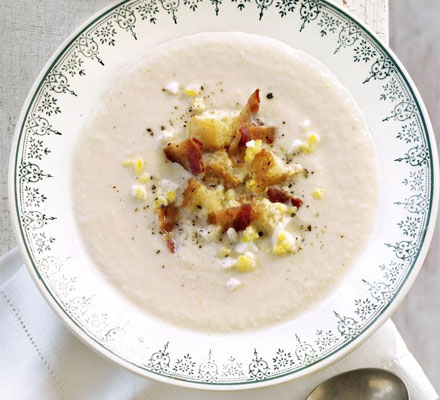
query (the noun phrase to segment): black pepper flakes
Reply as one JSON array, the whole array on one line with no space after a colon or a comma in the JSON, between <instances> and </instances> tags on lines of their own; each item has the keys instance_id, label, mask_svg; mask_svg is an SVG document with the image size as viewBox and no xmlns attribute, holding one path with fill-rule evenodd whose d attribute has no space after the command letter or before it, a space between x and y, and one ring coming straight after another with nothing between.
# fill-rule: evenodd
<instances>
[{"instance_id":1,"label":"black pepper flakes","mask_svg":"<svg viewBox=\"0 0 440 400\"><path fill-rule=\"evenodd\" d=\"M273 93L271 92L269 93L268 93L266 97L268 98L266 99L273 99Z\"/></svg>"}]
</instances>

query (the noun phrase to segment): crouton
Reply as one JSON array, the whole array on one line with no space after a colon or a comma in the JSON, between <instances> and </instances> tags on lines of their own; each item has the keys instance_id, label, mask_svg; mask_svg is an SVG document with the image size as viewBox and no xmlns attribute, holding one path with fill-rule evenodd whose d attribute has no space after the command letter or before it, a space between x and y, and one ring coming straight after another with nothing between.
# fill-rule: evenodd
<instances>
[{"instance_id":1,"label":"crouton","mask_svg":"<svg viewBox=\"0 0 440 400\"><path fill-rule=\"evenodd\" d=\"M284 216L284 212L275 204L266 199L258 199L251 203L253 208L255 217L252 223L256 230L271 234L275 229L283 220Z\"/></svg>"},{"instance_id":2,"label":"crouton","mask_svg":"<svg viewBox=\"0 0 440 400\"><path fill-rule=\"evenodd\" d=\"M229 208L218 211L213 211L209 213L208 218L208 223L217 225L222 227L223 231L227 231L231 227L237 231L241 231L246 229L250 225L251 221L255 218L255 213L254 213L250 204L242 204L241 206Z\"/></svg>"},{"instance_id":3,"label":"crouton","mask_svg":"<svg viewBox=\"0 0 440 400\"><path fill-rule=\"evenodd\" d=\"M204 159L205 171L202 179L209 184L221 184L228 188L234 188L236 187L245 180L246 172L240 168L235 168L226 151L224 150L220 150L213 153L208 153Z\"/></svg>"},{"instance_id":4,"label":"crouton","mask_svg":"<svg viewBox=\"0 0 440 400\"><path fill-rule=\"evenodd\" d=\"M203 149L207 151L214 151L229 146L237 130L237 123L238 117L235 115L227 112L215 111L209 111L197 116L193 116L188 123L188 129L189 135L198 139L203 145Z\"/></svg>"},{"instance_id":5,"label":"crouton","mask_svg":"<svg viewBox=\"0 0 440 400\"><path fill-rule=\"evenodd\" d=\"M270 151L266 149L264 149L256 155L249 167L252 177L256 183L256 191L262 192L269 186L273 186L281 183L298 173L297 171L288 168L284 166L281 160Z\"/></svg>"},{"instance_id":6,"label":"crouton","mask_svg":"<svg viewBox=\"0 0 440 400\"><path fill-rule=\"evenodd\" d=\"M169 143L165 146L164 151L165 155L170 161L179 163L181 165L187 170L196 175L202 173L204 170L202 155L202 151L203 147L201 142L194 138L190 137L179 143Z\"/></svg>"},{"instance_id":7,"label":"crouton","mask_svg":"<svg viewBox=\"0 0 440 400\"><path fill-rule=\"evenodd\" d=\"M183 193L183 200L182 204L183 206L194 210L199 209L208 212L219 210L222 208L220 199L218 193L214 190L208 188L195 179L191 178L187 183Z\"/></svg>"}]
</instances>

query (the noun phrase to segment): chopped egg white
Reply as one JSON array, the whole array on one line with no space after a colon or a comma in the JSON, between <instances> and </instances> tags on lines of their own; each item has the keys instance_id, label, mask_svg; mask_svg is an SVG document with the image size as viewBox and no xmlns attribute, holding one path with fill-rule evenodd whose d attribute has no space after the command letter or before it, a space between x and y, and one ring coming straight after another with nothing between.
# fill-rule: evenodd
<instances>
[{"instance_id":1,"label":"chopped egg white","mask_svg":"<svg viewBox=\"0 0 440 400\"><path fill-rule=\"evenodd\" d=\"M259 249L258 248L252 241L247 241L249 242L241 242L237 244L234 248L235 253L244 254L248 252L258 252Z\"/></svg>"},{"instance_id":2,"label":"chopped egg white","mask_svg":"<svg viewBox=\"0 0 440 400\"><path fill-rule=\"evenodd\" d=\"M202 97L194 97L191 103L191 107L193 111L197 112L201 112L205 110L206 108L204 101Z\"/></svg>"},{"instance_id":3,"label":"chopped egg white","mask_svg":"<svg viewBox=\"0 0 440 400\"><path fill-rule=\"evenodd\" d=\"M167 179L162 179L159 181L159 185L161 189L165 192L170 191L177 191L179 187L179 185L172 181Z\"/></svg>"},{"instance_id":4,"label":"chopped egg white","mask_svg":"<svg viewBox=\"0 0 440 400\"><path fill-rule=\"evenodd\" d=\"M259 139L255 140L251 140L246 143L245 160L247 162L251 162L260 151L261 153L262 147L262 141Z\"/></svg>"},{"instance_id":5,"label":"chopped egg white","mask_svg":"<svg viewBox=\"0 0 440 400\"><path fill-rule=\"evenodd\" d=\"M224 258L219 260L220 264L221 264L222 268L227 270L230 269L236 264L237 260L237 259L228 256Z\"/></svg>"},{"instance_id":6,"label":"chopped egg white","mask_svg":"<svg viewBox=\"0 0 440 400\"><path fill-rule=\"evenodd\" d=\"M320 188L315 188L312 194L314 198L321 200L325 197L325 193L326 193L324 189Z\"/></svg>"},{"instance_id":7,"label":"chopped egg white","mask_svg":"<svg viewBox=\"0 0 440 400\"><path fill-rule=\"evenodd\" d=\"M231 252L230 248L222 247L218 250L217 255L217 256L223 258L228 256Z\"/></svg>"},{"instance_id":8,"label":"chopped egg white","mask_svg":"<svg viewBox=\"0 0 440 400\"><path fill-rule=\"evenodd\" d=\"M164 88L166 92L173 94L177 94L179 90L179 83L174 81L167 83L165 87Z\"/></svg>"},{"instance_id":9,"label":"chopped egg white","mask_svg":"<svg viewBox=\"0 0 440 400\"><path fill-rule=\"evenodd\" d=\"M310 130L311 126L311 121L306 119L306 120L303 121L300 126L303 131L304 132L308 132Z\"/></svg>"},{"instance_id":10,"label":"chopped egg white","mask_svg":"<svg viewBox=\"0 0 440 400\"><path fill-rule=\"evenodd\" d=\"M226 286L229 291L232 291L239 287L242 284L241 281L233 277L232 277L227 281Z\"/></svg>"},{"instance_id":11,"label":"chopped egg white","mask_svg":"<svg viewBox=\"0 0 440 400\"><path fill-rule=\"evenodd\" d=\"M167 130L163 130L159 133L161 134L157 136L157 140L168 141L175 136L176 131L174 129L171 129Z\"/></svg>"},{"instance_id":12,"label":"chopped egg white","mask_svg":"<svg viewBox=\"0 0 440 400\"><path fill-rule=\"evenodd\" d=\"M238 236L237 232L234 228L230 227L226 232L226 234L229 240L233 243L237 242L238 238Z\"/></svg>"},{"instance_id":13,"label":"chopped egg white","mask_svg":"<svg viewBox=\"0 0 440 400\"><path fill-rule=\"evenodd\" d=\"M131 193L134 198L139 200L144 201L147 199L147 191L145 186L143 185L133 185L131 188Z\"/></svg>"},{"instance_id":14,"label":"chopped egg white","mask_svg":"<svg viewBox=\"0 0 440 400\"><path fill-rule=\"evenodd\" d=\"M290 147L289 152L292 153L296 153L301 152L304 146L304 142L302 140L298 139L295 139Z\"/></svg>"}]
</instances>

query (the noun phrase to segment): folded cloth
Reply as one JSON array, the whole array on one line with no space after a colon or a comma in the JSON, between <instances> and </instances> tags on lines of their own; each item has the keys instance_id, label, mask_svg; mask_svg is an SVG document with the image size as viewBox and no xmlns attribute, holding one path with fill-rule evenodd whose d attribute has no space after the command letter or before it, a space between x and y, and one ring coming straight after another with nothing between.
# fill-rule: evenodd
<instances>
[{"instance_id":1,"label":"folded cloth","mask_svg":"<svg viewBox=\"0 0 440 400\"><path fill-rule=\"evenodd\" d=\"M141 378L106 360L87 347L67 329L45 301L34 284L16 249L0 258L0 378L1 398L18 400L25 399L91 399L95 400L130 399L191 400L204 399L258 399L303 400L316 385L336 374L358 368L373 367L386 369L398 375L407 385L412 400L436 400L438 396L418 363L409 351L392 321L388 321L362 345L342 360L323 370L298 380L266 388L249 391L225 392L209 392L178 387Z\"/></svg>"}]
</instances>

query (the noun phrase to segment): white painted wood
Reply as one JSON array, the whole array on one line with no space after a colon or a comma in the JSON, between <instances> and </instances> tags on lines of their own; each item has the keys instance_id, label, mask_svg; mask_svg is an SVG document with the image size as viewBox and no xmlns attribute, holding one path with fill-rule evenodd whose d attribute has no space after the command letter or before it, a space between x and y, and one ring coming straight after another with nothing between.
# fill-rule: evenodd
<instances>
[{"instance_id":1,"label":"white painted wood","mask_svg":"<svg viewBox=\"0 0 440 400\"><path fill-rule=\"evenodd\" d=\"M389 36L388 11L388 0L334 0L335 3L343 5L350 11L367 24L373 31L377 33L384 42L388 44Z\"/></svg>"}]
</instances>

